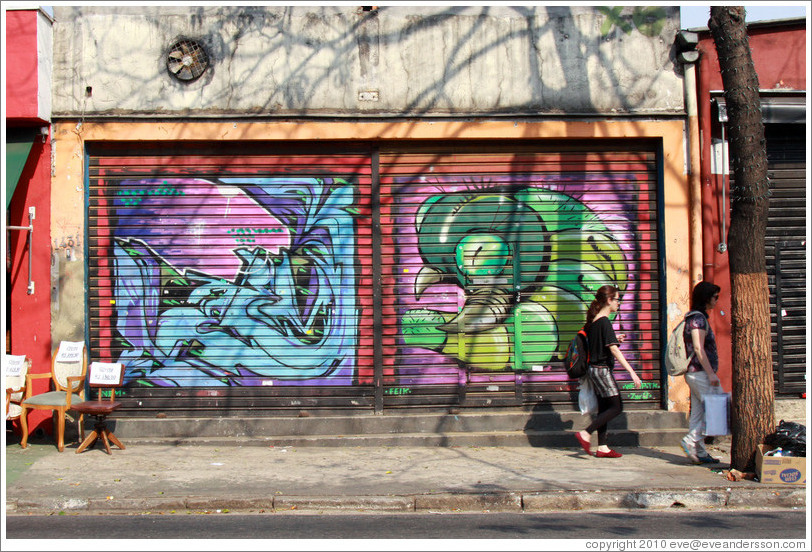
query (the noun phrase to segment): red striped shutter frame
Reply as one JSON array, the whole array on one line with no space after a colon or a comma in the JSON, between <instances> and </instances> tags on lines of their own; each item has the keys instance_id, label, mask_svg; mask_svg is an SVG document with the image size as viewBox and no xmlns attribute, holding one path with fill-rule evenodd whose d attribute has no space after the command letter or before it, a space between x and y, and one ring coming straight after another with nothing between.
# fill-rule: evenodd
<instances>
[{"instance_id":1,"label":"red striped shutter frame","mask_svg":"<svg viewBox=\"0 0 812 552\"><path fill-rule=\"evenodd\" d=\"M90 346L95 359L128 364L126 394L132 411L226 415L268 410L397 408L403 407L531 405L541 401L572 405L576 386L567 379L560 361L571 338L582 324L585 310L597 286L608 282L621 288L622 307L615 322L616 332L628 334L622 349L644 379L644 390L633 390L619 373L625 399L650 407L660 401L657 155L643 146L554 147L511 143L459 147L382 145L378 167L371 149L356 145L301 148L218 144L172 149L144 146L94 151L89 159L88 262Z\"/></svg>"},{"instance_id":2,"label":"red striped shutter frame","mask_svg":"<svg viewBox=\"0 0 812 552\"><path fill-rule=\"evenodd\" d=\"M125 362L124 414L153 412L237 415L260 410L318 408L373 408L372 302L371 163L368 151L332 146L305 153L277 146L254 147L225 143L214 146L165 148L159 145L93 151L89 158L88 247L88 281L90 345L94 360Z\"/></svg>"},{"instance_id":3,"label":"red striped shutter frame","mask_svg":"<svg viewBox=\"0 0 812 552\"><path fill-rule=\"evenodd\" d=\"M621 348L644 381L643 389L634 390L623 368L615 371L625 400L655 408L661 399L660 344L660 306L657 211L657 157L655 151L641 146L550 147L490 143L467 147L427 146L382 151L380 165L384 327L395 330L384 334L384 394L386 407L444 404L488 406L552 403L577 404L577 382L567 379L562 362L567 345L584 322L586 309L599 285L612 284L620 288L622 305L614 322L615 331L628 336Z\"/></svg>"}]
</instances>

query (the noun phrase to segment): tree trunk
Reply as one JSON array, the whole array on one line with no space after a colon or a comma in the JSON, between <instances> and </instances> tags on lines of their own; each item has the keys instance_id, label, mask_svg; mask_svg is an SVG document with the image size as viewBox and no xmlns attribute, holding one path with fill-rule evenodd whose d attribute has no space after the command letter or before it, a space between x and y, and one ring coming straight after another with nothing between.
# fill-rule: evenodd
<instances>
[{"instance_id":1,"label":"tree trunk","mask_svg":"<svg viewBox=\"0 0 812 552\"><path fill-rule=\"evenodd\" d=\"M758 80L752 60L745 24L744 8L740 6L711 7L709 26L718 54L727 105L729 146L735 184L731 186L731 216L728 240L731 288L732 358L732 438L731 467L743 471L754 471L756 447L775 429L774 396L771 353L769 293L766 269L765 239L769 201L769 186L764 131L758 89Z\"/></svg>"}]
</instances>

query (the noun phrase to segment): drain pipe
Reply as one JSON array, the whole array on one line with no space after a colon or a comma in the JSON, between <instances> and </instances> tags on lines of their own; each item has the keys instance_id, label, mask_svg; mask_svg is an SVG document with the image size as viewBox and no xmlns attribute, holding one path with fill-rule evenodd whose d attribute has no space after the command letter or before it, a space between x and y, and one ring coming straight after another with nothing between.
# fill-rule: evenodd
<instances>
[{"instance_id":1,"label":"drain pipe","mask_svg":"<svg viewBox=\"0 0 812 552\"><path fill-rule=\"evenodd\" d=\"M714 147L714 140L710 91L712 71L709 60L713 56L708 53L710 48L715 52L715 47L707 44L700 48L700 61L697 65L697 73L698 85L697 90L700 127L700 136L704 138L701 144L701 167L703 218L703 243L704 279L716 283L721 274L717 275L717 267L721 267L720 262L725 262L725 257L717 254L725 252L716 246L726 241L726 231L725 226L726 208L718 200L719 181L716 172L716 153ZM722 234L718 242L714 231L721 220ZM725 167L727 158L723 141L721 166ZM721 194L725 193L723 179ZM726 170L722 169L722 179Z\"/></svg>"},{"instance_id":2,"label":"drain pipe","mask_svg":"<svg viewBox=\"0 0 812 552\"><path fill-rule=\"evenodd\" d=\"M678 46L680 51L677 57L678 61L683 64L685 105L688 117L689 189L689 226L690 276L691 288L703 279L702 204L701 174L700 163L700 142L696 85L696 64L699 59L699 53L696 49L698 42L698 34L687 31L680 31L677 35Z\"/></svg>"}]
</instances>

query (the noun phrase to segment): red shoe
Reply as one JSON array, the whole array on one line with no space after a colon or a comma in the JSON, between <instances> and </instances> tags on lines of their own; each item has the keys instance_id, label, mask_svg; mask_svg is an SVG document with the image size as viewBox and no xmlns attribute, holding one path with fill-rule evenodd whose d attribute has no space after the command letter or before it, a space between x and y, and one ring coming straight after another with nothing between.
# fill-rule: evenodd
<instances>
[{"instance_id":1,"label":"red shoe","mask_svg":"<svg viewBox=\"0 0 812 552\"><path fill-rule=\"evenodd\" d=\"M596 453L596 457L601 458L618 458L622 457L622 454L610 449L608 452L604 452L599 450Z\"/></svg>"},{"instance_id":2,"label":"red shoe","mask_svg":"<svg viewBox=\"0 0 812 552\"><path fill-rule=\"evenodd\" d=\"M592 455L590 446L590 442L587 440L585 440L580 436L580 432L576 432L575 435L576 438L585 452L589 455Z\"/></svg>"}]
</instances>

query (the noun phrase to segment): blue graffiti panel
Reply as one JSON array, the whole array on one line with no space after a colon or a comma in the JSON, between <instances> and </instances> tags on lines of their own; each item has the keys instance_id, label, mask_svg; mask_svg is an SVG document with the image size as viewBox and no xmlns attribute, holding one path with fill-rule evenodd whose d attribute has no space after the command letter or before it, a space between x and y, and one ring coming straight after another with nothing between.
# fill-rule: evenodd
<instances>
[{"instance_id":1,"label":"blue graffiti panel","mask_svg":"<svg viewBox=\"0 0 812 552\"><path fill-rule=\"evenodd\" d=\"M126 364L126 381L129 385L160 386L350 385L354 382L358 337L354 215L355 187L343 178L277 178L163 179L122 181L117 189L112 229L114 270L115 332L121 351L118 361Z\"/></svg>"}]
</instances>

